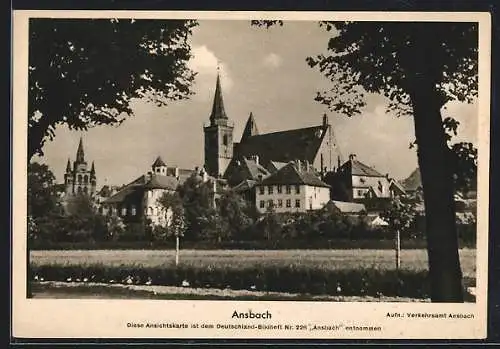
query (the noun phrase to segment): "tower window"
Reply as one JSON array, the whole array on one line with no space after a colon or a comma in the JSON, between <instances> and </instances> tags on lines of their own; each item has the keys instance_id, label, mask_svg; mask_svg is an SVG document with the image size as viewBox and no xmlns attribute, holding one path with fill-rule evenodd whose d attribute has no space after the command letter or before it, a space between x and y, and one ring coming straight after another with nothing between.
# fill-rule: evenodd
<instances>
[{"instance_id":1,"label":"tower window","mask_svg":"<svg viewBox=\"0 0 500 349\"><path fill-rule=\"evenodd\" d=\"M85 175L84 178L84 183L88 183L88 175Z\"/></svg>"},{"instance_id":2,"label":"tower window","mask_svg":"<svg viewBox=\"0 0 500 349\"><path fill-rule=\"evenodd\" d=\"M226 147L227 146L229 142L228 137L227 133L226 135L225 133L223 136L223 143Z\"/></svg>"},{"instance_id":3,"label":"tower window","mask_svg":"<svg viewBox=\"0 0 500 349\"><path fill-rule=\"evenodd\" d=\"M78 183L81 183L82 181L82 176L80 175L78 175Z\"/></svg>"}]
</instances>

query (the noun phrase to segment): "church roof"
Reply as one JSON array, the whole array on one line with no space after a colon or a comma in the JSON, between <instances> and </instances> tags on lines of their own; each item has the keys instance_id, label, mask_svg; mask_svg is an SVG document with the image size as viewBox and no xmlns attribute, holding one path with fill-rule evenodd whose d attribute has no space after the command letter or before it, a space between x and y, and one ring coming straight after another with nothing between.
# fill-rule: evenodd
<instances>
[{"instance_id":1,"label":"church roof","mask_svg":"<svg viewBox=\"0 0 500 349\"><path fill-rule=\"evenodd\" d=\"M264 179L258 184L267 185L274 185L278 184L287 185L293 185L300 184L313 186L320 187L331 187L325 183L313 172L311 168L307 169L300 169L300 165L294 162L290 162L275 173Z\"/></svg>"},{"instance_id":2,"label":"church roof","mask_svg":"<svg viewBox=\"0 0 500 349\"><path fill-rule=\"evenodd\" d=\"M249 157L253 155L258 155L260 159L260 163L265 164L271 161L284 162L286 163L290 161L297 160L307 161L313 163L324 137L327 126L316 126L257 135L249 137L237 145L235 151L235 155Z\"/></svg>"},{"instance_id":3,"label":"church roof","mask_svg":"<svg viewBox=\"0 0 500 349\"><path fill-rule=\"evenodd\" d=\"M213 104L212 109L210 116L210 120L212 123L216 120L223 119L228 119L228 118L226 114L223 101L222 92L219 73L217 75L216 86Z\"/></svg>"},{"instance_id":4,"label":"church roof","mask_svg":"<svg viewBox=\"0 0 500 349\"><path fill-rule=\"evenodd\" d=\"M250 115L245 126L241 139L242 142L248 138L259 134L253 113L250 113Z\"/></svg>"}]
</instances>

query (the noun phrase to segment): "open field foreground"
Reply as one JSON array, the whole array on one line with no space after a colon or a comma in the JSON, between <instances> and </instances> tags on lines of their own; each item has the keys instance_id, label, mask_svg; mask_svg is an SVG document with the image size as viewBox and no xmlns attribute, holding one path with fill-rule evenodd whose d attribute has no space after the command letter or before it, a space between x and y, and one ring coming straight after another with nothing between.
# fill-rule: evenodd
<instances>
[{"instance_id":1,"label":"open field foreground","mask_svg":"<svg viewBox=\"0 0 500 349\"><path fill-rule=\"evenodd\" d=\"M259 250L255 251L241 250L182 250L179 266L174 265L174 251L146 250L74 250L70 251L31 251L29 277L33 284L31 290L33 296L60 294L64 297L75 292L84 295L108 294L113 298L118 290L105 287L117 285L144 287L148 289L152 286L179 287L175 289L164 288L163 299L186 299L236 299L259 299L263 297L286 300L291 298L306 299L311 296L330 297L360 297L380 302L384 297L428 299L430 289L427 270L427 255L425 250L407 250L402 253L400 270L395 269L394 250ZM464 288L475 287L475 250L461 250L462 267L464 272ZM47 281L58 282L65 287L72 284L78 288L64 290L46 287L36 294L33 287ZM240 291L244 294L219 294L216 289L226 292ZM210 290L191 294L190 290ZM132 298L138 296L135 291L130 294ZM299 294L299 298L284 294ZM90 284L97 284L92 288L88 289ZM256 292L264 292L260 297Z\"/></svg>"},{"instance_id":2,"label":"open field foreground","mask_svg":"<svg viewBox=\"0 0 500 349\"><path fill-rule=\"evenodd\" d=\"M405 297L389 297L381 296L377 297L363 296L339 296L298 294L282 292L271 292L240 290L205 288L195 288L168 286L125 285L117 284L89 283L73 283L44 281L33 284L33 298L84 299L145 299L174 300L178 299L187 300L202 300L208 298L214 300L238 300L271 301L275 300L296 301L325 301L348 302L369 302L373 301L384 302L430 302L430 299L417 299Z\"/></svg>"},{"instance_id":3,"label":"open field foreground","mask_svg":"<svg viewBox=\"0 0 500 349\"><path fill-rule=\"evenodd\" d=\"M391 250L372 250L360 249L358 250L197 250L181 250L180 257L180 266L207 269L215 268L236 269L270 266L279 267L293 267L329 270L350 269L364 269L395 270L395 252ZM107 267L128 267L141 268L174 267L175 251L171 250L71 250L67 251L55 250L30 251L30 262L32 266L54 265L67 266L82 266L101 265ZM401 269L411 271L424 271L428 269L427 254L426 250L401 250ZM461 249L460 255L463 277L474 278L476 270L476 249Z\"/></svg>"}]
</instances>

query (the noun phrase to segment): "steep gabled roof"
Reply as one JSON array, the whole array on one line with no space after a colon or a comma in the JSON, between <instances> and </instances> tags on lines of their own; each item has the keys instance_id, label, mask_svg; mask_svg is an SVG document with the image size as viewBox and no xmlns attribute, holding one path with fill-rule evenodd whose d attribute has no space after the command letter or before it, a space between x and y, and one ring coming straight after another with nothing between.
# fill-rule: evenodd
<instances>
[{"instance_id":1,"label":"steep gabled roof","mask_svg":"<svg viewBox=\"0 0 500 349\"><path fill-rule=\"evenodd\" d=\"M371 167L362 163L362 162L359 161L354 159L353 160L349 160L348 163L350 163L351 169L351 175L367 176L380 177L384 177L384 175L383 175Z\"/></svg>"},{"instance_id":2,"label":"steep gabled roof","mask_svg":"<svg viewBox=\"0 0 500 349\"><path fill-rule=\"evenodd\" d=\"M260 176L264 177L268 175L269 175L269 171L255 161L244 157L242 159L242 163L246 169L249 176L248 180L249 179L257 180Z\"/></svg>"},{"instance_id":3,"label":"steep gabled roof","mask_svg":"<svg viewBox=\"0 0 500 349\"><path fill-rule=\"evenodd\" d=\"M339 212L344 213L360 213L364 211L366 212L366 208L364 204L358 203L339 201L331 200L325 205L325 209L330 209L334 208L338 210Z\"/></svg>"},{"instance_id":4,"label":"steep gabled roof","mask_svg":"<svg viewBox=\"0 0 500 349\"><path fill-rule=\"evenodd\" d=\"M249 190L253 188L257 182L258 181L250 180L244 180L233 188L231 189L234 190L236 192L241 192Z\"/></svg>"},{"instance_id":5,"label":"steep gabled roof","mask_svg":"<svg viewBox=\"0 0 500 349\"><path fill-rule=\"evenodd\" d=\"M249 137L258 135L259 134L253 113L250 113L250 115L245 126L241 139L242 142L249 138Z\"/></svg>"},{"instance_id":6,"label":"steep gabled roof","mask_svg":"<svg viewBox=\"0 0 500 349\"><path fill-rule=\"evenodd\" d=\"M407 191L415 191L420 188L422 188L421 176L420 173L419 168L416 168L407 178L402 181L402 185L405 189Z\"/></svg>"},{"instance_id":7,"label":"steep gabled roof","mask_svg":"<svg viewBox=\"0 0 500 349\"><path fill-rule=\"evenodd\" d=\"M162 175L158 175L152 174L151 177L144 186L144 188L149 189L157 189L176 190L177 186L178 186L179 182L175 177Z\"/></svg>"},{"instance_id":8,"label":"steep gabled roof","mask_svg":"<svg viewBox=\"0 0 500 349\"><path fill-rule=\"evenodd\" d=\"M315 126L311 127L256 135L249 137L235 147L235 155L249 157L253 155L259 155L259 163L266 164L272 161L283 162L287 163L294 160L308 161L309 163L313 163L326 132L327 126Z\"/></svg>"},{"instance_id":9,"label":"steep gabled roof","mask_svg":"<svg viewBox=\"0 0 500 349\"><path fill-rule=\"evenodd\" d=\"M278 184L285 185L293 185L300 184L313 186L320 187L331 187L325 183L311 170L299 170L294 162L290 162L290 163L283 167L275 173L264 179L258 184L267 185L274 185Z\"/></svg>"},{"instance_id":10,"label":"steep gabled roof","mask_svg":"<svg viewBox=\"0 0 500 349\"><path fill-rule=\"evenodd\" d=\"M277 171L283 167L287 165L287 163L286 162L270 161L268 165L268 170L273 173Z\"/></svg>"}]
</instances>

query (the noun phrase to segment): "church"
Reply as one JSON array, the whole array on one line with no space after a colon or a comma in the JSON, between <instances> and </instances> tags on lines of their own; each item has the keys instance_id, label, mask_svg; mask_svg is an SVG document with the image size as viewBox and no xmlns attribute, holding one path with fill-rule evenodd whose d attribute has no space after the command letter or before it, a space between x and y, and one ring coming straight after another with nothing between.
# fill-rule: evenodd
<instances>
[{"instance_id":1,"label":"church","mask_svg":"<svg viewBox=\"0 0 500 349\"><path fill-rule=\"evenodd\" d=\"M80 139L75 160L72 166L69 157L68 159L64 179L65 197L69 198L78 194L85 194L91 197L95 196L97 182L95 166L93 161L89 170L87 161L85 160L85 156L82 137Z\"/></svg>"},{"instance_id":2,"label":"church","mask_svg":"<svg viewBox=\"0 0 500 349\"><path fill-rule=\"evenodd\" d=\"M231 187L242 185L249 180L254 181L274 173L290 162L300 162L310 164L316 173L320 176L335 170L336 164L339 165L341 160L336 144L332 128L325 114L319 124L308 127L268 133L260 133L254 115L250 113L241 138L239 142L234 142L234 127L225 111L220 78L218 74L213 103L208 126L204 127L205 143L205 168L210 176L226 179Z\"/></svg>"}]
</instances>

